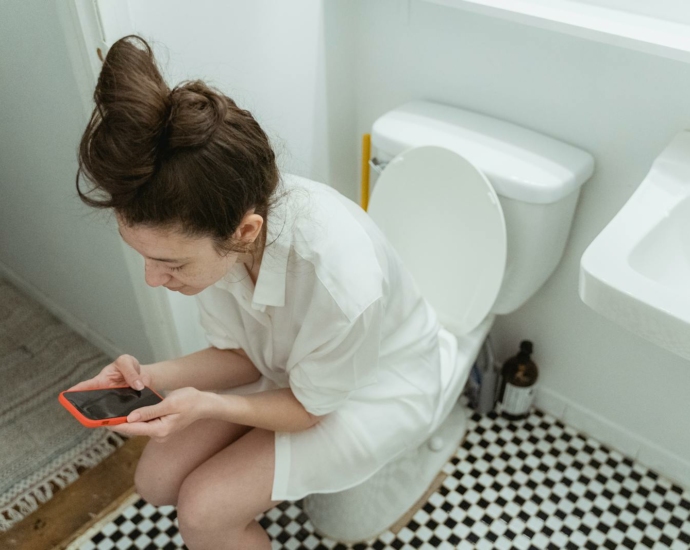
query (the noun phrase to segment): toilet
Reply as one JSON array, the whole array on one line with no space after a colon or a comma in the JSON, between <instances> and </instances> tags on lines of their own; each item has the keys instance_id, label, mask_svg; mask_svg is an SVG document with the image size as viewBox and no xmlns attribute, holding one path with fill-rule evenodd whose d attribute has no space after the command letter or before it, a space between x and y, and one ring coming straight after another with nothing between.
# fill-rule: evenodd
<instances>
[{"instance_id":1,"label":"toilet","mask_svg":"<svg viewBox=\"0 0 690 550\"><path fill-rule=\"evenodd\" d=\"M304 500L305 510L317 532L339 542L354 543L372 539L396 523L419 501L464 438L469 412L458 400L471 370L497 315L512 313L522 305L544 284L560 260L568 237L581 187L591 176L595 165L591 155L570 145L510 123L466 110L425 101L414 101L388 112L375 121L371 135L373 157L370 164L377 175L367 212L387 236L436 312L443 327L457 339L456 356L445 363L456 366L443 373L442 413L427 442L391 461L360 485L338 493L308 495Z\"/></svg>"}]
</instances>

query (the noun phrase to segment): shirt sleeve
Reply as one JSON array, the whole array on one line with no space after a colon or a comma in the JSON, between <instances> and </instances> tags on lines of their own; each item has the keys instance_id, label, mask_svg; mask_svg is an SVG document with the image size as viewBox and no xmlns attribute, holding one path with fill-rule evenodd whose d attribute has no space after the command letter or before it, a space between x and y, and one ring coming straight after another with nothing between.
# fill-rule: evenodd
<instances>
[{"instance_id":1,"label":"shirt sleeve","mask_svg":"<svg viewBox=\"0 0 690 550\"><path fill-rule=\"evenodd\" d=\"M377 299L351 322L343 316L342 320L332 323L330 327L321 327L321 336L313 350L288 369L289 384L295 396L309 413L319 416L332 412L345 402L352 391L375 383L377 379L376 374L379 362L379 354L383 308L382 299Z\"/></svg>"},{"instance_id":2,"label":"shirt sleeve","mask_svg":"<svg viewBox=\"0 0 690 550\"><path fill-rule=\"evenodd\" d=\"M198 309L200 314L200 324L204 330L207 341L214 347L220 349L239 349L240 346L236 339L230 334L224 328L217 318L212 314L208 310L200 300L197 300Z\"/></svg>"}]
</instances>

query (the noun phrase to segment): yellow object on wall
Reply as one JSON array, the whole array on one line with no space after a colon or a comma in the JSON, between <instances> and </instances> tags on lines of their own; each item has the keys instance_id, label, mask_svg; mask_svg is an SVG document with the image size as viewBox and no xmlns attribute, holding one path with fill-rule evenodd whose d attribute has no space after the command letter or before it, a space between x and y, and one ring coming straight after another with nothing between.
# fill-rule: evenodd
<instances>
[{"instance_id":1,"label":"yellow object on wall","mask_svg":"<svg viewBox=\"0 0 690 550\"><path fill-rule=\"evenodd\" d=\"M370 170L369 164L371 149L371 134L363 134L362 141L361 181L361 196L360 203L362 208L366 211L368 207L369 197L369 192Z\"/></svg>"}]
</instances>

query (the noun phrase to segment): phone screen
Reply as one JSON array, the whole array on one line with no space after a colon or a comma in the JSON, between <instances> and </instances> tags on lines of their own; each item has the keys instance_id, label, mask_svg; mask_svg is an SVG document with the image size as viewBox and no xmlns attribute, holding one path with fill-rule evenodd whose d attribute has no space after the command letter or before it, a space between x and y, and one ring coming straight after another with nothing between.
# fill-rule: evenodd
<instances>
[{"instance_id":1,"label":"phone screen","mask_svg":"<svg viewBox=\"0 0 690 550\"><path fill-rule=\"evenodd\" d=\"M160 403L162 399L150 389L146 387L140 391L128 387L126 388L114 388L94 390L67 392L63 396L86 417L92 420L106 419L126 416L135 409Z\"/></svg>"}]
</instances>

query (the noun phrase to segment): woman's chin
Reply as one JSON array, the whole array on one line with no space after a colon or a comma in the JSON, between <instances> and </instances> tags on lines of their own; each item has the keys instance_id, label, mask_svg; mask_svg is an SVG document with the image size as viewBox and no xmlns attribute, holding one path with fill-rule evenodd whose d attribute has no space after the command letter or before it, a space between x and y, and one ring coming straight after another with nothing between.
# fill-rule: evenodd
<instances>
[{"instance_id":1,"label":"woman's chin","mask_svg":"<svg viewBox=\"0 0 690 550\"><path fill-rule=\"evenodd\" d=\"M184 286L177 289L170 289L181 294L189 296L195 295L204 289L199 289L187 286Z\"/></svg>"},{"instance_id":2,"label":"woman's chin","mask_svg":"<svg viewBox=\"0 0 690 550\"><path fill-rule=\"evenodd\" d=\"M176 287L168 287L166 286L165 288L170 291L183 293L185 292L187 288L186 286Z\"/></svg>"}]
</instances>

